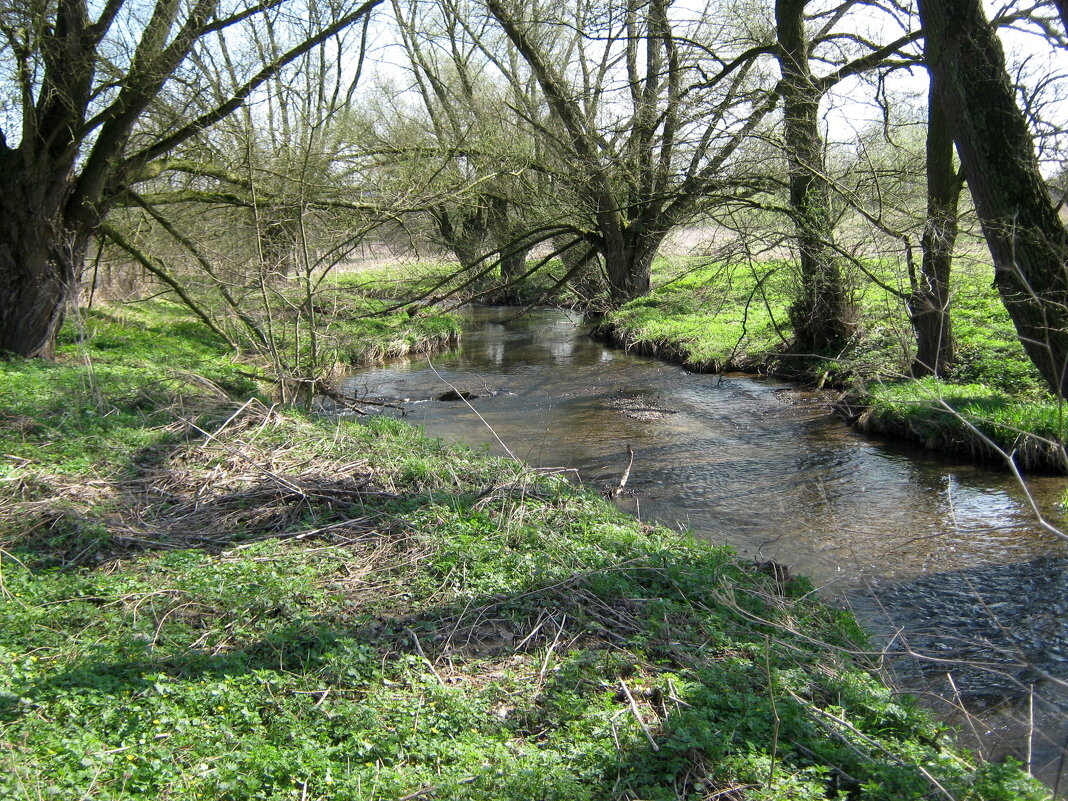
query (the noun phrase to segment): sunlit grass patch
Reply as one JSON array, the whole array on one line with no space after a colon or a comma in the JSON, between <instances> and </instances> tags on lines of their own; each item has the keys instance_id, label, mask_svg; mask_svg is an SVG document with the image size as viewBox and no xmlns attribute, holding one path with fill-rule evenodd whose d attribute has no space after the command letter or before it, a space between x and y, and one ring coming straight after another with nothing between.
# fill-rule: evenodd
<instances>
[{"instance_id":1,"label":"sunlit grass patch","mask_svg":"<svg viewBox=\"0 0 1068 801\"><path fill-rule=\"evenodd\" d=\"M1026 468L1065 470L1061 445L1068 434L1068 420L1064 404L1051 398L1044 401L1014 398L985 384L958 384L927 378L922 379L870 385L863 401L867 408L860 425L923 442L933 448L974 454L991 459L1003 459L1005 454L1014 454L1018 463Z\"/></svg>"},{"instance_id":2,"label":"sunlit grass patch","mask_svg":"<svg viewBox=\"0 0 1068 801\"><path fill-rule=\"evenodd\" d=\"M654 289L648 296L631 302L605 317L613 337L625 346L646 348L698 370L749 369L765 367L785 342L787 319L786 277L781 265L771 264L755 268L708 264L682 259L672 262L657 262Z\"/></svg>"}]
</instances>

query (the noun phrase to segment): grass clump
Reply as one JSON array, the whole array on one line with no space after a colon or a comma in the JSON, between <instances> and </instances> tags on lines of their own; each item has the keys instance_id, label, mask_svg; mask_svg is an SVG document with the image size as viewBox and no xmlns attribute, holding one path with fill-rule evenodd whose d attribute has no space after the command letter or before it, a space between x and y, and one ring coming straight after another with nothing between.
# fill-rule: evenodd
<instances>
[{"instance_id":1,"label":"grass clump","mask_svg":"<svg viewBox=\"0 0 1068 801\"><path fill-rule=\"evenodd\" d=\"M928 798L941 791L961 799L1042 798L1042 791L1014 766L975 764L916 704L883 686L865 660L863 638L851 616L815 601L808 583L678 533L640 523L562 479L426 438L405 423L379 417L365 424L324 420L251 402L201 396L197 427L182 424L150 460L134 436L115 437L110 455L89 452L65 470L42 443L9 470L0 492L0 798L199 799L645 799ZM165 414L188 421L188 407L170 406L143 417L145 430L166 429ZM32 415L34 424L55 428L66 410L54 403ZM54 375L74 382L85 364L59 364ZM25 365L12 362L11 386L18 389ZM159 369L146 364L141 377L151 384Z\"/></svg>"},{"instance_id":2,"label":"grass clump","mask_svg":"<svg viewBox=\"0 0 1068 801\"><path fill-rule=\"evenodd\" d=\"M1015 398L984 384L959 384L926 378L904 382L874 384L869 387L857 420L860 428L921 441L931 449L970 454L979 458L995 460L1003 457L999 450L1014 454L1017 464L1026 469L1065 470L1063 450L1066 424L1064 405L1050 398L1043 401Z\"/></svg>"},{"instance_id":3,"label":"grass clump","mask_svg":"<svg viewBox=\"0 0 1068 801\"><path fill-rule=\"evenodd\" d=\"M336 353L335 361L349 365L370 364L415 353L433 352L456 344L460 340L461 330L458 318L433 307L424 308L414 316L381 299L371 298L347 288L343 282L322 292L318 303L320 344Z\"/></svg>"}]
</instances>

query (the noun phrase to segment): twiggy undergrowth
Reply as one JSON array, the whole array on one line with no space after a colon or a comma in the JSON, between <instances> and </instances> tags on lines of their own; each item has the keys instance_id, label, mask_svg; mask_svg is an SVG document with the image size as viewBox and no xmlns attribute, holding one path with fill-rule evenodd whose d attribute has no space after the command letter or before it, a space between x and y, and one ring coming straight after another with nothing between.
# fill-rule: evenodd
<instances>
[{"instance_id":1,"label":"twiggy undergrowth","mask_svg":"<svg viewBox=\"0 0 1068 801\"><path fill-rule=\"evenodd\" d=\"M79 403L26 405L21 435L6 432L5 449L20 447L0 486L0 797L152 799L534 799L1039 798L1043 793L1013 766L972 762L926 714L875 678L853 619L813 599L808 584L678 533L643 525L563 479L429 440L404 423L381 417L364 424L316 419L261 403L225 401L210 384L187 379L168 407L142 411L140 431L99 368L87 398L121 421L76 425ZM32 364L2 364L7 385L43 393ZM73 382L87 367L76 362L51 366L51 377ZM131 368L123 380L151 387L155 372ZM57 455L47 443L48 431L62 431L66 441Z\"/></svg>"}]
</instances>

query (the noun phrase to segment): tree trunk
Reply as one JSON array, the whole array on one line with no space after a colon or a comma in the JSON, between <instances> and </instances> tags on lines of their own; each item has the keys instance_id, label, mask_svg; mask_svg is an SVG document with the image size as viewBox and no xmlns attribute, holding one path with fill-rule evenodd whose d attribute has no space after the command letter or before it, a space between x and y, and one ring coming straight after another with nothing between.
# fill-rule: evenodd
<instances>
[{"instance_id":1,"label":"tree trunk","mask_svg":"<svg viewBox=\"0 0 1068 801\"><path fill-rule=\"evenodd\" d=\"M486 217L481 209L456 211L438 207L431 212L436 222L442 243L452 251L462 268L467 269L475 266L485 254L484 244L488 231Z\"/></svg>"},{"instance_id":2,"label":"tree trunk","mask_svg":"<svg viewBox=\"0 0 1068 801\"><path fill-rule=\"evenodd\" d=\"M818 114L821 92L812 78L804 20L805 0L776 0L776 16L779 62L783 80L784 130L789 166L790 201L800 258L801 286L799 295L789 311L795 334L795 349L801 352L822 352L842 344L855 330L855 313L846 291L839 261L833 247L833 224L830 206L830 187L827 181Z\"/></svg>"},{"instance_id":3,"label":"tree trunk","mask_svg":"<svg viewBox=\"0 0 1068 801\"><path fill-rule=\"evenodd\" d=\"M939 86L932 73L929 95L926 148L927 214L922 241L922 259L921 274L908 301L908 312L916 335L917 351L911 372L914 377L943 376L954 360L955 348L950 311L949 281L957 232L957 209L961 185L953 165L953 142L941 103Z\"/></svg>"},{"instance_id":4,"label":"tree trunk","mask_svg":"<svg viewBox=\"0 0 1068 801\"><path fill-rule=\"evenodd\" d=\"M526 265L530 248L513 245L507 245L500 262L500 273L502 280L510 281L522 275L526 270Z\"/></svg>"},{"instance_id":5,"label":"tree trunk","mask_svg":"<svg viewBox=\"0 0 1068 801\"><path fill-rule=\"evenodd\" d=\"M648 294L651 284L651 265L656 253L657 247L643 241L633 242L620 238L620 240L607 240L602 252L609 283L610 300L617 306Z\"/></svg>"},{"instance_id":6,"label":"tree trunk","mask_svg":"<svg viewBox=\"0 0 1068 801\"><path fill-rule=\"evenodd\" d=\"M502 280L510 281L525 273L527 257L532 247L523 245L523 239L520 234L521 225L516 225L511 218L513 205L507 198L495 196L488 199L487 226L495 244L495 248L500 254L500 275Z\"/></svg>"},{"instance_id":7,"label":"tree trunk","mask_svg":"<svg viewBox=\"0 0 1068 801\"><path fill-rule=\"evenodd\" d=\"M54 355L54 343L68 301L75 295L90 233L66 231L61 209L69 187L65 178L57 178L54 171L41 170L18 166L18 151L5 151L0 159L0 264L0 351L27 357L50 357Z\"/></svg>"},{"instance_id":8,"label":"tree trunk","mask_svg":"<svg viewBox=\"0 0 1068 801\"><path fill-rule=\"evenodd\" d=\"M926 60L941 86L942 104L995 266L995 283L1027 353L1054 393L1064 398L1068 389L1068 274L1065 263L1068 252L1068 237L1039 171L1032 138L1025 118L1017 105L998 38L983 13L980 0L920 0L920 13L926 37Z\"/></svg>"}]
</instances>

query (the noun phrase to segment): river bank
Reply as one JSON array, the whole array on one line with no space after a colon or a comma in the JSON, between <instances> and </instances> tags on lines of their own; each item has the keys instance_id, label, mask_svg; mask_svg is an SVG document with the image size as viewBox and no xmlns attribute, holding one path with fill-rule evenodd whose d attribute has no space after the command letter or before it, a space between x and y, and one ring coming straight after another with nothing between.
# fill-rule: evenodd
<instances>
[{"instance_id":1,"label":"river bank","mask_svg":"<svg viewBox=\"0 0 1068 801\"><path fill-rule=\"evenodd\" d=\"M804 358L788 353L788 287L776 284L774 271L748 275L710 268L681 271L665 266L659 285L651 294L607 315L598 332L613 344L677 362L699 372L743 371L765 374L839 392L835 408L846 421L860 430L917 442L930 449L1003 465L1011 453L1021 470L1068 473L1063 445L1067 433L1063 405L1049 395L1021 348L999 299L980 269L960 270L956 280L961 284L953 310L958 360L951 375L944 380L908 378L910 331L888 311L893 305L885 294L871 288L860 298L861 324L859 334L836 355Z\"/></svg>"},{"instance_id":2,"label":"river bank","mask_svg":"<svg viewBox=\"0 0 1068 801\"><path fill-rule=\"evenodd\" d=\"M0 362L3 408L0 525L0 742L5 763L0 796L21 797L614 799L860 797L1040 798L1045 794L1014 767L971 760L923 711L879 682L853 619L815 600L807 582L672 531L643 524L557 476L432 440L400 421L337 422L272 407L246 378L248 370L176 310L159 321L101 313L84 320L85 340L68 330L56 362Z\"/></svg>"},{"instance_id":3,"label":"river bank","mask_svg":"<svg viewBox=\"0 0 1068 801\"><path fill-rule=\"evenodd\" d=\"M1021 397L984 384L964 384L927 378L887 380L868 383L850 374L847 360L845 373L832 374L822 360L794 359L780 349L760 352L727 352L724 341L713 332L696 337L663 339L616 324L614 314L596 328L594 335L617 347L672 362L698 373L748 373L765 375L838 393L831 406L846 423L862 432L916 442L933 451L960 455L978 462L1005 466L1010 457L1022 471L1068 474L1068 459L1064 451L1065 423L1063 405L1050 398ZM701 357L702 349L724 350L723 357ZM661 322L671 322L670 314Z\"/></svg>"},{"instance_id":4,"label":"river bank","mask_svg":"<svg viewBox=\"0 0 1068 801\"><path fill-rule=\"evenodd\" d=\"M744 372L768 375L839 392L837 409L844 420L863 431L912 441L932 450L962 455L977 461L1004 465L1010 453L1022 470L1062 474L1068 472L1064 449L1068 423L1062 404L1050 395L1022 348L983 263L961 263L954 274L957 288L952 311L958 358L951 374L943 380L909 378L912 335L900 300L872 282L858 290L859 334L838 353L803 357L790 354L788 312L792 291L789 265L773 262L730 267L683 256L655 261L652 293L603 316L595 334L618 347L680 364L690 371L705 373ZM343 277L342 285L393 297L433 298L459 286L448 265L428 263L402 269L390 268ZM551 276L537 274L503 294L489 277L461 289L459 297L480 297L483 302L526 304L537 300L554 285ZM583 307L584 299L564 288L554 301L569 307Z\"/></svg>"}]
</instances>

